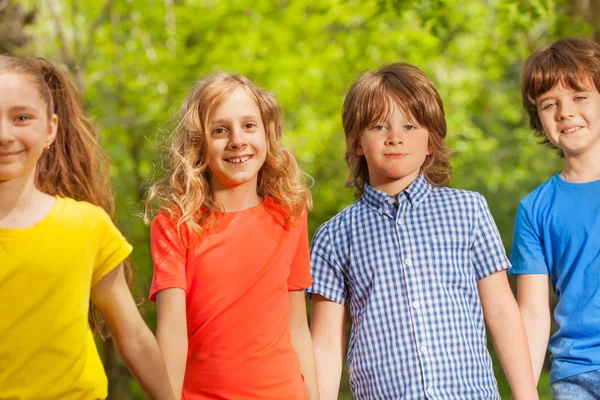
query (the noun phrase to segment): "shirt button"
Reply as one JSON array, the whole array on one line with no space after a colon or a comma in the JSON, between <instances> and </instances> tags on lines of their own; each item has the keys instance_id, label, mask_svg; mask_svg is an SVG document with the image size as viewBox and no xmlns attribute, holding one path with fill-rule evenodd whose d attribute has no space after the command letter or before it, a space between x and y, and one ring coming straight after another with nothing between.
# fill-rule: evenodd
<instances>
[{"instance_id":1,"label":"shirt button","mask_svg":"<svg viewBox=\"0 0 600 400\"><path fill-rule=\"evenodd\" d=\"M387 203L391 205L395 203L393 202L395 202L393 198L388 198L387 201Z\"/></svg>"},{"instance_id":2,"label":"shirt button","mask_svg":"<svg viewBox=\"0 0 600 400\"><path fill-rule=\"evenodd\" d=\"M410 266L412 265L412 260L410 258L406 258L404 262L405 262L405 265Z\"/></svg>"},{"instance_id":3,"label":"shirt button","mask_svg":"<svg viewBox=\"0 0 600 400\"><path fill-rule=\"evenodd\" d=\"M417 309L421 306L420 305L419 301L416 301L412 303L413 308Z\"/></svg>"},{"instance_id":4,"label":"shirt button","mask_svg":"<svg viewBox=\"0 0 600 400\"><path fill-rule=\"evenodd\" d=\"M404 224L402 220L403 219L398 219L397 222L397 224L401 226L402 225Z\"/></svg>"},{"instance_id":5,"label":"shirt button","mask_svg":"<svg viewBox=\"0 0 600 400\"><path fill-rule=\"evenodd\" d=\"M377 211L379 215L382 215L383 213L383 209L381 208L380 207Z\"/></svg>"},{"instance_id":6,"label":"shirt button","mask_svg":"<svg viewBox=\"0 0 600 400\"><path fill-rule=\"evenodd\" d=\"M422 345L424 346L421 346L420 351L425 354L427 353L427 349L428 350L426 345Z\"/></svg>"}]
</instances>

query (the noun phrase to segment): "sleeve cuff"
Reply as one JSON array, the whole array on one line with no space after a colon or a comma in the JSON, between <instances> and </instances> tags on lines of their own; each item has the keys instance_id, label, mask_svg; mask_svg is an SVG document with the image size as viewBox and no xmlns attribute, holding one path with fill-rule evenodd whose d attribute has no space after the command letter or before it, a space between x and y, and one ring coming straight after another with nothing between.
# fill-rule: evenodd
<instances>
[{"instance_id":1,"label":"sleeve cuff","mask_svg":"<svg viewBox=\"0 0 600 400\"><path fill-rule=\"evenodd\" d=\"M187 287L181 284L181 282L175 279L168 279L160 282L152 286L150 291L149 298L150 301L155 302L156 300L156 295L161 291L168 289L174 288L178 288L184 290L187 294Z\"/></svg>"},{"instance_id":2,"label":"sleeve cuff","mask_svg":"<svg viewBox=\"0 0 600 400\"><path fill-rule=\"evenodd\" d=\"M316 284L318 283L313 283L313 285L309 287L306 291L307 295L316 294L320 295L332 301L340 304L345 305L346 296L343 292L331 289L322 285Z\"/></svg>"}]
</instances>

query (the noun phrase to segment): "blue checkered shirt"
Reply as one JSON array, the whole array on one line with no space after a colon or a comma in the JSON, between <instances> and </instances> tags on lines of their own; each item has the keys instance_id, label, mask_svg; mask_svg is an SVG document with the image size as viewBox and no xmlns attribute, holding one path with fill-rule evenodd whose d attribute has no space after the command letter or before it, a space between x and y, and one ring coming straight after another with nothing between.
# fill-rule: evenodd
<instances>
[{"instance_id":1,"label":"blue checkered shirt","mask_svg":"<svg viewBox=\"0 0 600 400\"><path fill-rule=\"evenodd\" d=\"M311 267L314 283L306 292L314 293L341 304L349 304L353 323L348 352L350 383L355 399L445 399L500 399L490 356L487 349L484 319L477 287L478 280L510 266L497 229L484 198L478 193L455 189L432 187L421 174L417 180L396 198L378 191L367 185L362 198L348 207L318 229L312 242Z\"/></svg>"}]
</instances>

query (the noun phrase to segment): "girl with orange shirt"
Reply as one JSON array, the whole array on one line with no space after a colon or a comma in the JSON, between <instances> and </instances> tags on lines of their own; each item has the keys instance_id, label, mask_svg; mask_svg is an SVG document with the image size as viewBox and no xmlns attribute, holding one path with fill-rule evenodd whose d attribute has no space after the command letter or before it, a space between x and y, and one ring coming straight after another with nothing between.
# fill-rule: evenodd
<instances>
[{"instance_id":1,"label":"girl with orange shirt","mask_svg":"<svg viewBox=\"0 0 600 400\"><path fill-rule=\"evenodd\" d=\"M302 174L294 158L279 142L283 133L281 108L272 95L242 76L221 73L208 77L192 88L182 106L170 150L170 162L166 177L151 188L146 208L154 198L160 201L160 211L151 225L151 243L154 271L150 299L157 302L157 336L177 398L185 399L258 399L297 400L318 398L313 350L307 322L304 290L311 284L307 227L307 211L310 206L310 192L300 181Z\"/></svg>"}]
</instances>

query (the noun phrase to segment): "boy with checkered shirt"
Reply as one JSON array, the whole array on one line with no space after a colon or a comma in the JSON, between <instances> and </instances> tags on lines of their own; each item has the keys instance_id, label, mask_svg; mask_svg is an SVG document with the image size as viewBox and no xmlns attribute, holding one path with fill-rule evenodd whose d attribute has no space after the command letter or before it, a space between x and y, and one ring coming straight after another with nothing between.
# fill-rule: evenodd
<instances>
[{"instance_id":1,"label":"boy with checkered shirt","mask_svg":"<svg viewBox=\"0 0 600 400\"><path fill-rule=\"evenodd\" d=\"M542 368L547 346L551 354L552 366L550 377L553 399L600 399L600 117L600 45L588 40L566 38L539 48L532 53L525 65L522 84L523 103L530 117L531 126L547 145L556 149L565 161L565 168L541 185L521 201L517 213L511 259L514 266L510 273L518 275L518 300L528 336L535 379L539 377ZM550 339L549 277L558 301L554 314L557 329Z\"/></svg>"},{"instance_id":2,"label":"boy with checkered shirt","mask_svg":"<svg viewBox=\"0 0 600 400\"><path fill-rule=\"evenodd\" d=\"M525 332L518 308L507 281L506 270L510 266L494 222L483 197L476 193L446 188L450 174L449 151L442 142L447 133L443 104L432 82L416 67L406 64L392 64L365 74L351 87L344 104L343 119L347 147L346 158L351 170L350 184L356 188L359 199L318 229L312 243L311 265L314 284L307 290L312 300L312 330L321 400L337 399L343 360L345 305L349 305L353 323L348 352L350 382L354 397L360 400L401 399L500 399L486 340L486 323L515 399L537 399Z\"/></svg>"}]
</instances>

